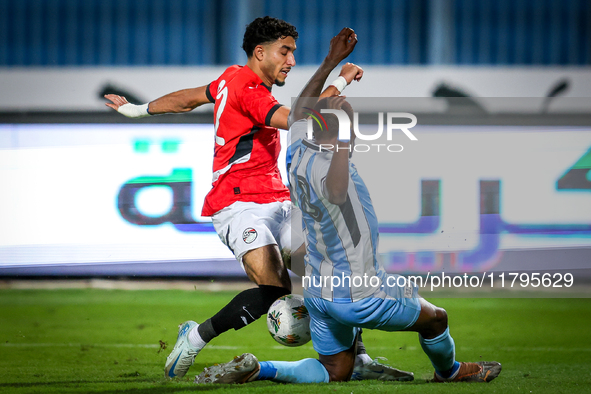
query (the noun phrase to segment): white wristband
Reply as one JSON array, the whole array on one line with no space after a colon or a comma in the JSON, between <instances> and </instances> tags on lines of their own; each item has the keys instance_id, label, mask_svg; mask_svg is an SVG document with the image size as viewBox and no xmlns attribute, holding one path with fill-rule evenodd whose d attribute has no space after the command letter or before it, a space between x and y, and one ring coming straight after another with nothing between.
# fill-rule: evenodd
<instances>
[{"instance_id":1,"label":"white wristband","mask_svg":"<svg viewBox=\"0 0 591 394\"><path fill-rule=\"evenodd\" d=\"M127 103L119 107L117 111L127 117L132 118L140 118L150 116L152 115L148 113L148 107L149 103L138 105Z\"/></svg>"},{"instance_id":2,"label":"white wristband","mask_svg":"<svg viewBox=\"0 0 591 394\"><path fill-rule=\"evenodd\" d=\"M345 88L348 84L346 80L343 76L339 76L336 80L332 82L330 86L335 86L336 89L341 93L343 92Z\"/></svg>"}]
</instances>

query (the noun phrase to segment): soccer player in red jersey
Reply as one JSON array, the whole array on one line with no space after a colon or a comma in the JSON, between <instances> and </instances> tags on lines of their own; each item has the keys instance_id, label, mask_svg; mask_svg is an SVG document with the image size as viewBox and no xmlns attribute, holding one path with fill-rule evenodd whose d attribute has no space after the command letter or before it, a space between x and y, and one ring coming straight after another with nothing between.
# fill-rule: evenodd
<instances>
[{"instance_id":1,"label":"soccer player in red jersey","mask_svg":"<svg viewBox=\"0 0 591 394\"><path fill-rule=\"evenodd\" d=\"M294 26L272 17L258 18L248 25L242 43L249 60L245 66L231 66L216 80L205 86L174 92L144 105L132 105L123 96L105 95L112 102L105 104L126 116L134 118L158 114L188 112L203 104L214 103L214 117L215 139L212 188L205 199L202 216L211 216L215 229L223 243L230 248L243 267L247 275L258 287L241 292L216 314L202 323L187 321L180 326L176 344L166 361L165 374L168 378L183 377L199 352L211 339L232 328L239 329L262 317L276 299L291 292L291 284L284 260L288 261L292 250L290 218L292 212L289 192L281 178L277 162L280 149L278 128L287 129L290 109L278 103L271 93L272 84L282 86L295 62L294 54L298 34ZM345 28L331 42L329 53L323 63L333 68L351 53L358 40L352 29ZM343 67L338 83L328 87L320 97L333 96L354 80L361 78L362 70L354 65L348 64Z\"/></svg>"}]
</instances>

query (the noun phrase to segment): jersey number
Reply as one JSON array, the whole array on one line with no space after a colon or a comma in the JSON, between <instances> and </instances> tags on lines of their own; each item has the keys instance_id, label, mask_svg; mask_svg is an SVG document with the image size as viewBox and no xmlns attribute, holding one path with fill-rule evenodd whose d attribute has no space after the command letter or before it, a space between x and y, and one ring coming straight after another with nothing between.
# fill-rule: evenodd
<instances>
[{"instance_id":1,"label":"jersey number","mask_svg":"<svg viewBox=\"0 0 591 394\"><path fill-rule=\"evenodd\" d=\"M217 133L221 116L225 108L226 103L228 94L228 90L225 86L226 81L222 80L218 87L218 93L216 97L216 101L221 99L221 100L216 113L214 125L215 135L215 142L219 145L225 145L225 141L224 138L218 136Z\"/></svg>"},{"instance_id":2,"label":"jersey number","mask_svg":"<svg viewBox=\"0 0 591 394\"><path fill-rule=\"evenodd\" d=\"M299 198L300 206L303 211L311 216L315 221L319 222L322 220L323 216L321 209L314 205L310 201L310 187L305 177L299 175L297 176L298 184Z\"/></svg>"}]
</instances>

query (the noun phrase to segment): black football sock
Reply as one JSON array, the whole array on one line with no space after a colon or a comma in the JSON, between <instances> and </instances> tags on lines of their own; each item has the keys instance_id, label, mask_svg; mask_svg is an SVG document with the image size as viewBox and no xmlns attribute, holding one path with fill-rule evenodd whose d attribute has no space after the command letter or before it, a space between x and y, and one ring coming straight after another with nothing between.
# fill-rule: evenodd
<instances>
[{"instance_id":1,"label":"black football sock","mask_svg":"<svg viewBox=\"0 0 591 394\"><path fill-rule=\"evenodd\" d=\"M207 343L208 342L212 339L218 335L213 328L212 324L211 319L208 319L202 323L198 326L198 332L202 340Z\"/></svg>"},{"instance_id":2,"label":"black football sock","mask_svg":"<svg viewBox=\"0 0 591 394\"><path fill-rule=\"evenodd\" d=\"M231 329L238 330L253 322L262 316L266 314L272 303L278 298L284 295L290 294L290 290L282 287L264 285L260 285L259 287L243 291L234 297L229 303L210 319L204 321L203 331L199 325L199 333L204 341L207 342L216 336Z\"/></svg>"}]
</instances>

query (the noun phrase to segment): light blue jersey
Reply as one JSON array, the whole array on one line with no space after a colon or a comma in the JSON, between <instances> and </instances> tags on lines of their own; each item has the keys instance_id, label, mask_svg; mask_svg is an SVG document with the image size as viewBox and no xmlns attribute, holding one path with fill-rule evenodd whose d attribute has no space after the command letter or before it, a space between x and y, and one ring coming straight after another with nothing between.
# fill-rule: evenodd
<instances>
[{"instance_id":1,"label":"light blue jersey","mask_svg":"<svg viewBox=\"0 0 591 394\"><path fill-rule=\"evenodd\" d=\"M368 190L353 164L350 164L348 194L346 202L339 206L329 202L325 188L325 183L333 152L323 148L306 139L307 121L303 119L293 124L290 130L290 143L287 160L291 162L289 173L292 198L302 211L303 227L307 247L306 262L306 275L303 279L304 288L313 296L336 302L350 302L369 297L386 297L382 290L382 283L385 273L377 259L378 239L378 223Z\"/></svg>"},{"instance_id":2,"label":"light blue jersey","mask_svg":"<svg viewBox=\"0 0 591 394\"><path fill-rule=\"evenodd\" d=\"M349 163L349 180L347 201L339 206L328 202L325 183L333 154L331 150L324 149L307 139L307 120L295 122L290 129L290 146L288 157L291 194L292 201L298 204L302 212L303 231L307 248L305 275L303 279L305 302L311 317L310 329L315 350L324 355L332 355L349 349L356 338L358 327L391 331L403 330L415 324L421 309L416 284L405 280L401 286L396 280L400 276L386 273L378 259L378 222L367 188L353 164Z\"/></svg>"}]
</instances>

